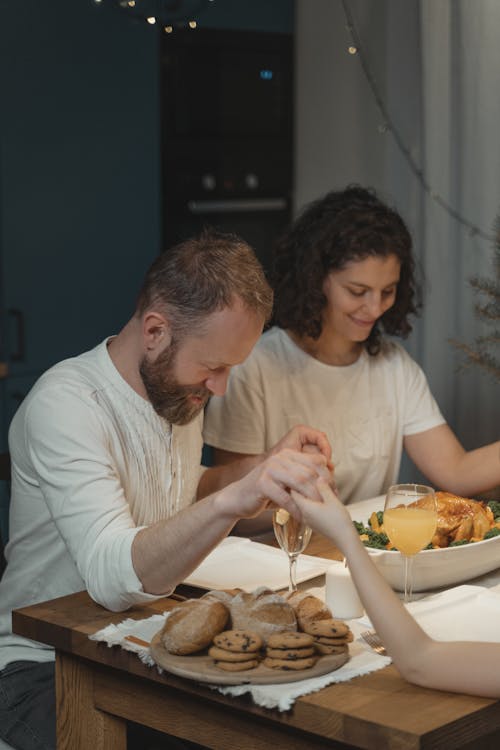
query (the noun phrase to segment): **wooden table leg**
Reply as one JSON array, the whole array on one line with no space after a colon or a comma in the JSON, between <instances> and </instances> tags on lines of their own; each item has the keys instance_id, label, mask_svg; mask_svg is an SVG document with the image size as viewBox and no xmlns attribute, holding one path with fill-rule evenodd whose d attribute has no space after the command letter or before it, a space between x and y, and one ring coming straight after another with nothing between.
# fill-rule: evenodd
<instances>
[{"instance_id":1,"label":"wooden table leg","mask_svg":"<svg viewBox=\"0 0 500 750\"><path fill-rule=\"evenodd\" d=\"M56 654L56 703L57 725L57 750L110 750L126 750L127 742L127 726L125 720L96 709L94 703L94 683L92 667L84 660L59 651Z\"/></svg>"}]
</instances>

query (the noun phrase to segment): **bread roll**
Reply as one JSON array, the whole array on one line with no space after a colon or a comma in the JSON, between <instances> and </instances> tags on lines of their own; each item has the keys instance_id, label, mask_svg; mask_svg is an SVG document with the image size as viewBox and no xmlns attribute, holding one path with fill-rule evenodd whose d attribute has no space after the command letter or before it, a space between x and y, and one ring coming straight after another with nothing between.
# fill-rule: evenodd
<instances>
[{"instance_id":1,"label":"bread roll","mask_svg":"<svg viewBox=\"0 0 500 750\"><path fill-rule=\"evenodd\" d=\"M200 598L205 599L210 599L222 602L224 604L228 607L234 596L242 591L242 589L228 589L224 590L210 590Z\"/></svg>"},{"instance_id":2,"label":"bread roll","mask_svg":"<svg viewBox=\"0 0 500 750\"><path fill-rule=\"evenodd\" d=\"M185 655L197 652L207 647L211 643L214 636L223 631L229 619L229 610L225 604L210 597L203 597L199 599L191 599L187 600L171 611L161 632L161 640L166 650L172 654Z\"/></svg>"},{"instance_id":3,"label":"bread roll","mask_svg":"<svg viewBox=\"0 0 500 750\"><path fill-rule=\"evenodd\" d=\"M297 591L287 596L287 600L294 610L300 630L305 630L304 625L311 621L328 619L332 618L332 613L322 600L306 591Z\"/></svg>"},{"instance_id":4,"label":"bread roll","mask_svg":"<svg viewBox=\"0 0 500 750\"><path fill-rule=\"evenodd\" d=\"M259 634L265 642L272 633L297 630L297 622L293 609L280 594L275 593L266 587L262 587L251 593L241 592L233 597L229 604L232 628L239 630L249 630Z\"/></svg>"}]
</instances>

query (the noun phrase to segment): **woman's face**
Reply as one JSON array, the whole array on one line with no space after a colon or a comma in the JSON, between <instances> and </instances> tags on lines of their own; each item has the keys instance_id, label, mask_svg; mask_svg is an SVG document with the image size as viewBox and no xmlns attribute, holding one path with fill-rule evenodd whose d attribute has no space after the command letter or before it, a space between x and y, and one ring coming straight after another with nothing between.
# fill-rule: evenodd
<instances>
[{"instance_id":1,"label":"woman's face","mask_svg":"<svg viewBox=\"0 0 500 750\"><path fill-rule=\"evenodd\" d=\"M345 340L352 342L362 342L367 339L375 323L394 303L400 275L400 261L396 255L392 254L387 256L369 256L361 260L351 261L340 270L331 271L323 283L323 291L327 298L327 304L323 312L323 326L325 333L332 333Z\"/></svg>"}]
</instances>

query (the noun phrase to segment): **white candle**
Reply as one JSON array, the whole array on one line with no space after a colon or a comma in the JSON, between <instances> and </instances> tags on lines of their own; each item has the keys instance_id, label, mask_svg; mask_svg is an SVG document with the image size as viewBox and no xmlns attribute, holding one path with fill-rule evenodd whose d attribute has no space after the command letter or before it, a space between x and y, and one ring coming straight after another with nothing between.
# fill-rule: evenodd
<instances>
[{"instance_id":1,"label":"white candle","mask_svg":"<svg viewBox=\"0 0 500 750\"><path fill-rule=\"evenodd\" d=\"M335 562L326 570L325 577L325 597L326 603L335 618L344 619L351 619L361 617L364 613L364 609L348 569L343 562Z\"/></svg>"}]
</instances>

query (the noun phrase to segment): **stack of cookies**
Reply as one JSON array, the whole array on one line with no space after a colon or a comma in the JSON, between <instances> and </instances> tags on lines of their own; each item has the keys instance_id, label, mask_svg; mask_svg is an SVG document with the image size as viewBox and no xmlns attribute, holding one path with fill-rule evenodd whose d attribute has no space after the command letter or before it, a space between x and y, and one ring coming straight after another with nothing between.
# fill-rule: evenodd
<instances>
[{"instance_id":1,"label":"stack of cookies","mask_svg":"<svg viewBox=\"0 0 500 750\"><path fill-rule=\"evenodd\" d=\"M266 646L266 656L262 664L272 669L289 670L298 670L309 669L316 663L318 656L315 650L314 639L312 635L302 632L281 632L283 633L273 634L268 638Z\"/></svg>"},{"instance_id":2,"label":"stack of cookies","mask_svg":"<svg viewBox=\"0 0 500 750\"><path fill-rule=\"evenodd\" d=\"M217 635L213 638L213 645L209 648L208 653L214 660L215 666L223 670L232 672L253 669L258 666L261 659L261 650L263 643L261 637L257 634L250 631L240 630L235 629L222 632Z\"/></svg>"},{"instance_id":3,"label":"stack of cookies","mask_svg":"<svg viewBox=\"0 0 500 750\"><path fill-rule=\"evenodd\" d=\"M309 634L313 639L314 646L317 652L322 655L335 654L340 654L348 651L348 645L353 639L353 635L347 624L343 621L333 618L309 621L304 622L302 626L305 634Z\"/></svg>"},{"instance_id":4,"label":"stack of cookies","mask_svg":"<svg viewBox=\"0 0 500 750\"><path fill-rule=\"evenodd\" d=\"M288 601L294 609L299 629L304 632L313 636L315 649L318 655L340 654L348 652L348 643L352 642L353 635L348 626L344 621L334 618L328 607L317 597L306 591L297 591L288 596Z\"/></svg>"}]
</instances>

